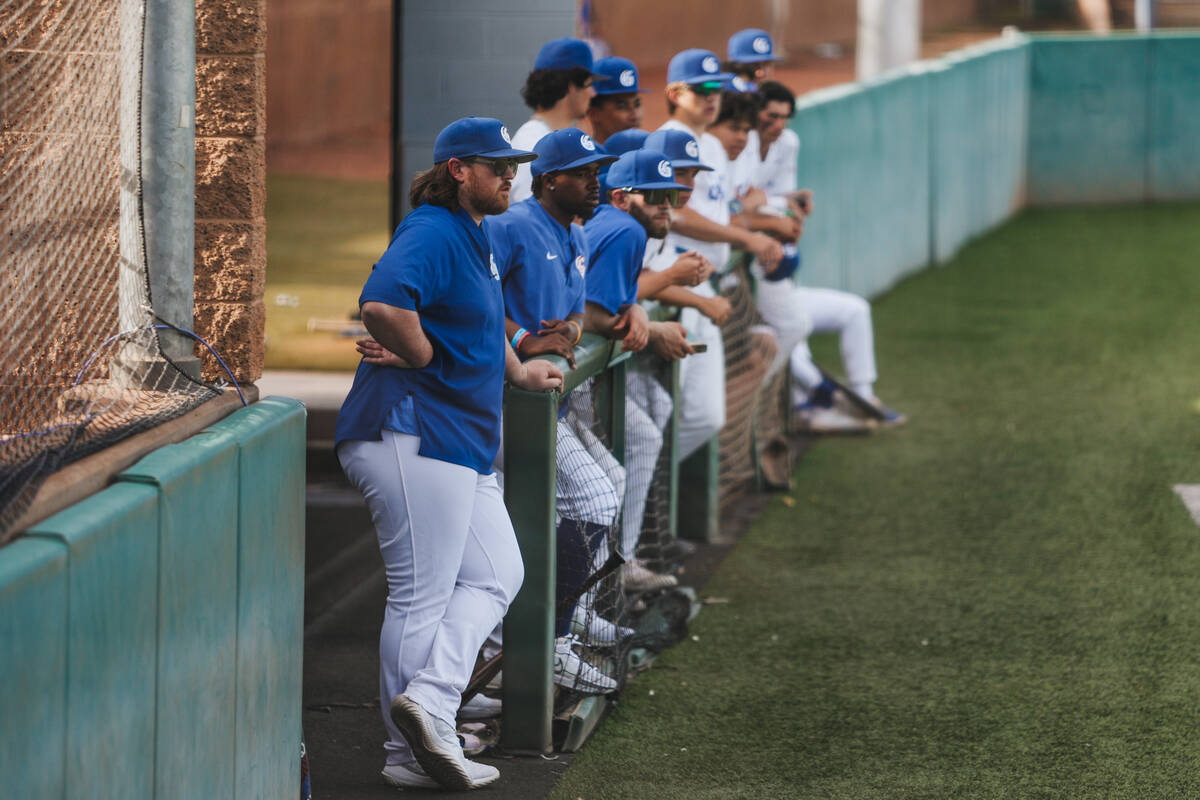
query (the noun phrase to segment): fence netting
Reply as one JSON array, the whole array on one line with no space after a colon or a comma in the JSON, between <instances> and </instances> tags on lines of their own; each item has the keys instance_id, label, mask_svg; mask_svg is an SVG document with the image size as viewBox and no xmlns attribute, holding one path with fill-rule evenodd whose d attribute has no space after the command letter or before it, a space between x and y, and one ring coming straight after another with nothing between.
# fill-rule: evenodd
<instances>
[{"instance_id":1,"label":"fence netting","mask_svg":"<svg viewBox=\"0 0 1200 800\"><path fill-rule=\"evenodd\" d=\"M560 615L570 579L564 584L563 576L604 575L570 610L569 635L556 641L556 681L560 688L555 709L562 714L585 695L605 694L622 689L629 675L654 654L678 640L686 628L686 617L661 625L662 609L678 586L679 554L671 545L675 538L671 509L672 413L671 366L649 353L632 360L620 388L613 383L622 380L618 372L608 371L589 379L569 394L567 415L559 422L558 487L559 548L558 561ZM565 515L585 516L571 508L572 486L586 486L590 491L588 510L593 520L613 522L591 531L586 549L578 545L581 538L562 528ZM624 393L623 452L616 456L611 421ZM583 448L563 447L563 425ZM563 546L564 535L576 542L576 546ZM582 479L580 475L603 475L603 479ZM690 606L686 602L674 603L686 613Z\"/></svg>"},{"instance_id":2,"label":"fence netting","mask_svg":"<svg viewBox=\"0 0 1200 800\"><path fill-rule=\"evenodd\" d=\"M736 258L731 269L719 279L720 292L731 304L731 313L722 328L726 361L726 424L719 434L719 506L722 514L727 514L735 503L759 482L768 487L785 486L790 476L790 451L786 437L787 416L786 391L788 376L786 357L773 330L764 323L756 308L754 286L747 258Z\"/></svg>"},{"instance_id":3,"label":"fence netting","mask_svg":"<svg viewBox=\"0 0 1200 800\"><path fill-rule=\"evenodd\" d=\"M0 544L8 539L44 477L67 464L182 413L212 397L216 391L188 377L162 354L149 286L143 229L141 119L144 6L140 0L111 0L99 3L58 0L0 0L0 328L5 332L0 342Z\"/></svg>"}]
</instances>

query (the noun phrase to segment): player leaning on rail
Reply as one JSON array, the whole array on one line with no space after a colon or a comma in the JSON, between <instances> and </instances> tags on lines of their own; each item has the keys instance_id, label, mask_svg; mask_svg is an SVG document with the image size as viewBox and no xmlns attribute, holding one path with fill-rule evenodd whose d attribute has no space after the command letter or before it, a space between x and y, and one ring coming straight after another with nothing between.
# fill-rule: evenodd
<instances>
[{"instance_id":1,"label":"player leaning on rail","mask_svg":"<svg viewBox=\"0 0 1200 800\"><path fill-rule=\"evenodd\" d=\"M414 210L402 221L359 296L364 324L378 343L364 342L365 356L337 420L336 454L352 484L364 494L376 528L388 580L388 597L380 644L380 680L387 730L385 780L397 786L473 789L497 780L496 768L465 759L453 724L480 647L504 614L523 580L523 562L492 466L499 443L504 379L528 390L542 391L562 387L562 373L543 360L522 364L506 341L500 281L481 222L485 215L504 213L516 164L536 158L534 153L514 149L499 120L471 117L452 123L436 137L433 168L415 177L409 196Z\"/></svg>"}]
</instances>

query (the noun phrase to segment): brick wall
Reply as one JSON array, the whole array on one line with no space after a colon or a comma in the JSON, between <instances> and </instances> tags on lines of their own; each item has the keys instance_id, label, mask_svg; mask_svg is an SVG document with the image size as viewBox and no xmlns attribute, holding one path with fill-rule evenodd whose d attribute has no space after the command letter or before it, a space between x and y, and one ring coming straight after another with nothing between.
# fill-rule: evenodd
<instances>
[{"instance_id":1,"label":"brick wall","mask_svg":"<svg viewBox=\"0 0 1200 800\"><path fill-rule=\"evenodd\" d=\"M265 240L266 0L196 0L196 94L195 323L197 332L216 348L240 382L251 382L261 377L264 353L266 244ZM205 378L211 379L224 376L214 360L205 351L202 355Z\"/></svg>"}]
</instances>

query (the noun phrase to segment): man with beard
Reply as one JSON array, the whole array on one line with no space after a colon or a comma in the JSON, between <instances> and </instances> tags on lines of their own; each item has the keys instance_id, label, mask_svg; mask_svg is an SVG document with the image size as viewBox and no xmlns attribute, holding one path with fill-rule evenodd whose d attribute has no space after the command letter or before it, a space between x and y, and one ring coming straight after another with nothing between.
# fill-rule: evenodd
<instances>
[{"instance_id":1,"label":"man with beard","mask_svg":"<svg viewBox=\"0 0 1200 800\"><path fill-rule=\"evenodd\" d=\"M582 337L585 306L585 278L588 250L583 228L572 220L591 218L599 200L598 167L615 161L578 128L567 128L546 134L533 148L538 157L533 172L531 197L485 223L503 288L507 332L514 350L522 360L541 354L559 354L574 368L574 347ZM569 607L562 599L576 595L596 562L606 560L608 535L615 525L622 501L617 487L624 485L624 472L615 459L590 439L590 432L577 432L566 416L568 405L564 399L558 421L556 452L557 576L556 595L558 599L554 681L562 686L585 693L603 693L617 688L614 680L578 656L575 648L583 644L608 646L633 633L591 612L588 596Z\"/></svg>"},{"instance_id":2,"label":"man with beard","mask_svg":"<svg viewBox=\"0 0 1200 800\"><path fill-rule=\"evenodd\" d=\"M394 786L473 789L497 780L497 768L465 759L453 724L480 645L504 614L523 581L523 563L492 465L498 448L504 380L534 392L561 387L563 375L545 361L521 364L505 340L502 286L480 221L507 208L510 182L517 162L537 157L512 147L499 120L471 117L452 123L435 139L433 168L415 176L409 196L413 210L403 221L363 287L360 302L363 322L373 338L359 343L365 355L336 422L336 453L349 481L364 495L376 528L387 577L388 595L380 643L380 692L388 735L383 779Z\"/></svg>"},{"instance_id":3,"label":"man with beard","mask_svg":"<svg viewBox=\"0 0 1200 800\"><path fill-rule=\"evenodd\" d=\"M637 303L640 276L648 237L664 238L669 226L671 204L678 201L678 192L685 187L675 182L669 161L662 153L643 149L626 152L610 167L606 180L611 204L602 205L585 227L591 251L587 275L588 324L592 329L615 338L622 333L621 318L632 313L644 318L646 313ZM632 592L654 590L677 584L675 576L658 574L634 557L640 535L654 468L663 443L663 431L672 411L670 395L649 375L631 369L627 379L626 426L626 463L627 477L620 552L627 562L622 566L625 589ZM650 322L648 343L659 357L668 360L682 359L694 352L681 325L675 322Z\"/></svg>"},{"instance_id":4,"label":"man with beard","mask_svg":"<svg viewBox=\"0 0 1200 800\"><path fill-rule=\"evenodd\" d=\"M578 125L587 113L594 91L592 84L595 73L592 52L585 41L567 37L547 42L541 49L521 91L524 103L534 111L532 117L519 128L513 138L514 147L530 149L544 136L550 132ZM527 166L519 166L509 200L515 204L526 199L531 195L531 172Z\"/></svg>"}]
</instances>

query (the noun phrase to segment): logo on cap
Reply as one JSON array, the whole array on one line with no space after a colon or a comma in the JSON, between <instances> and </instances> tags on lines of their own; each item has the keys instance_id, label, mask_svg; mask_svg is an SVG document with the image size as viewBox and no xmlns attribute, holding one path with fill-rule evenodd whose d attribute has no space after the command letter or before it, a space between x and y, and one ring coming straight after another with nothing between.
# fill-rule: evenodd
<instances>
[{"instance_id":1,"label":"logo on cap","mask_svg":"<svg viewBox=\"0 0 1200 800\"><path fill-rule=\"evenodd\" d=\"M595 151L595 144L587 134L583 134L579 141L582 148L588 151Z\"/></svg>"},{"instance_id":2,"label":"logo on cap","mask_svg":"<svg viewBox=\"0 0 1200 800\"><path fill-rule=\"evenodd\" d=\"M658 173L664 178L668 178L672 177L671 166L667 160L661 160L658 165L657 168Z\"/></svg>"},{"instance_id":3,"label":"logo on cap","mask_svg":"<svg viewBox=\"0 0 1200 800\"><path fill-rule=\"evenodd\" d=\"M715 57L710 55L704 58L701 65L705 73L716 73L719 67L719 63Z\"/></svg>"},{"instance_id":4,"label":"logo on cap","mask_svg":"<svg viewBox=\"0 0 1200 800\"><path fill-rule=\"evenodd\" d=\"M506 143L511 145L511 138L509 133L506 127L502 125L500 131L501 136Z\"/></svg>"},{"instance_id":5,"label":"logo on cap","mask_svg":"<svg viewBox=\"0 0 1200 800\"><path fill-rule=\"evenodd\" d=\"M754 39L752 43L752 47L754 51L760 54L765 54L770 52L770 43L768 39L760 36Z\"/></svg>"},{"instance_id":6,"label":"logo on cap","mask_svg":"<svg viewBox=\"0 0 1200 800\"><path fill-rule=\"evenodd\" d=\"M699 150L698 145L694 139L689 139L685 146L685 151L688 156L692 158L698 158L699 154Z\"/></svg>"},{"instance_id":7,"label":"logo on cap","mask_svg":"<svg viewBox=\"0 0 1200 800\"><path fill-rule=\"evenodd\" d=\"M621 86L630 87L634 85L636 81L635 75L633 69L628 69L621 72L618 79Z\"/></svg>"},{"instance_id":8,"label":"logo on cap","mask_svg":"<svg viewBox=\"0 0 1200 800\"><path fill-rule=\"evenodd\" d=\"M740 76L734 76L731 82L736 90L743 93L751 91L751 84L742 77Z\"/></svg>"}]
</instances>

